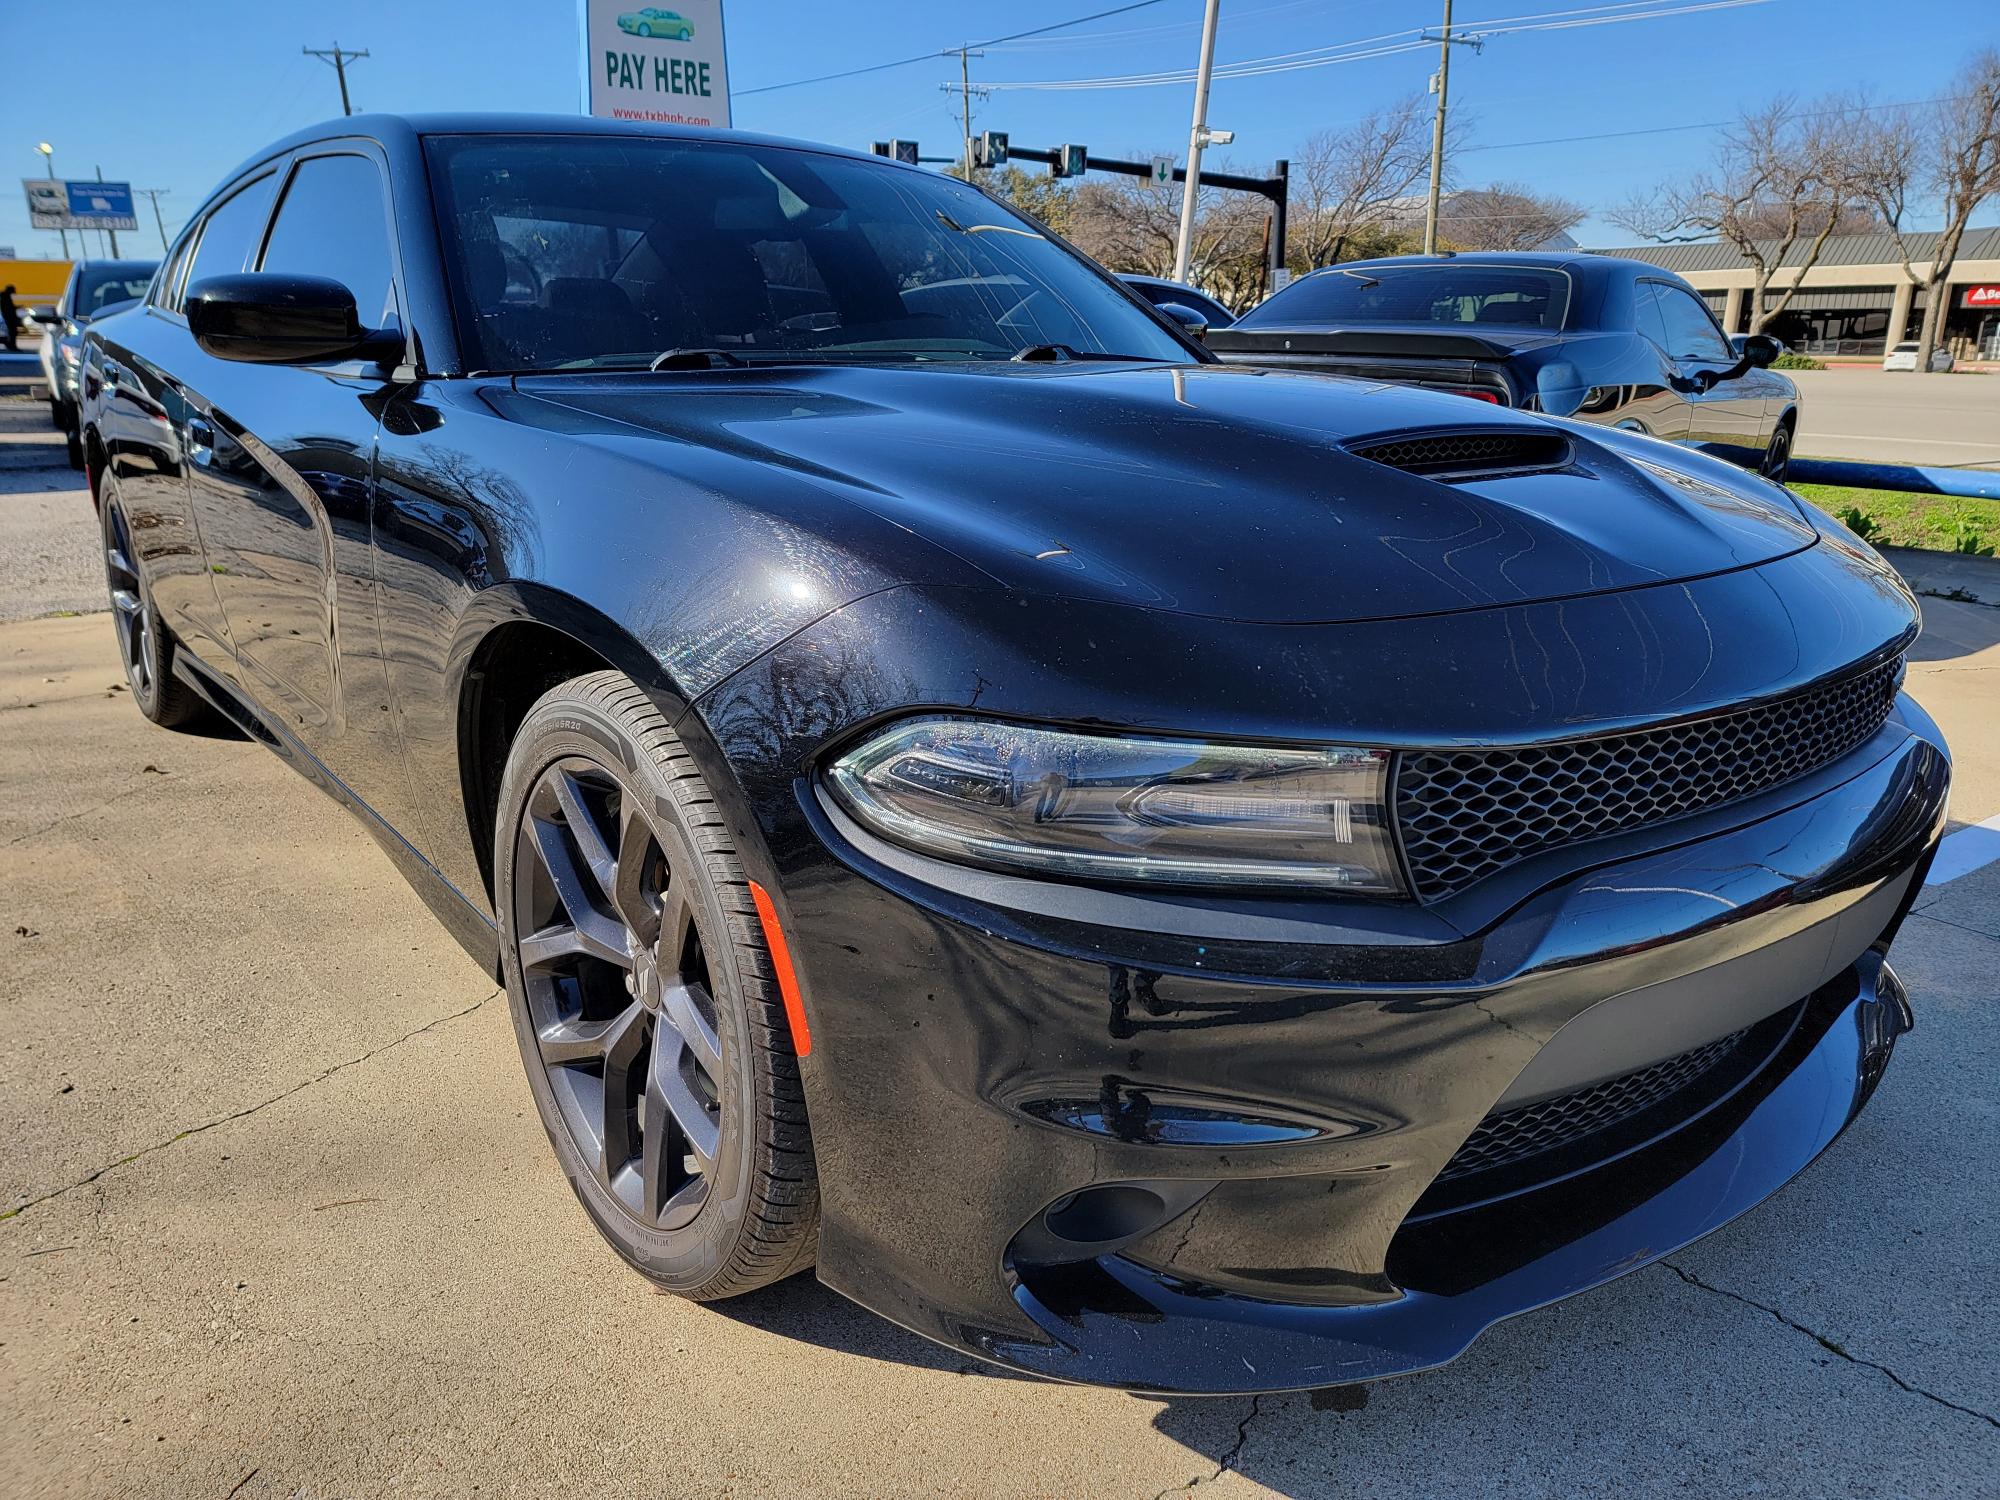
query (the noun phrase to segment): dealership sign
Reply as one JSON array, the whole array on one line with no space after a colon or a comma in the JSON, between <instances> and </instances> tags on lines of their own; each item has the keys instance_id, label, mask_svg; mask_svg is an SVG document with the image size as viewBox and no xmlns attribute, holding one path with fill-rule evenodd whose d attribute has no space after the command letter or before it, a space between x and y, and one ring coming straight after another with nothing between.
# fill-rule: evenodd
<instances>
[{"instance_id":1,"label":"dealership sign","mask_svg":"<svg viewBox=\"0 0 2000 1500\"><path fill-rule=\"evenodd\" d=\"M1966 287L1962 290L1961 308L1987 308L2000 309L2000 285L1975 285Z\"/></svg>"},{"instance_id":2,"label":"dealership sign","mask_svg":"<svg viewBox=\"0 0 2000 1500\"><path fill-rule=\"evenodd\" d=\"M728 128L731 120L721 0L675 0L672 6L634 5L629 0L582 0L583 89L585 112L598 117Z\"/></svg>"},{"instance_id":3,"label":"dealership sign","mask_svg":"<svg viewBox=\"0 0 2000 1500\"><path fill-rule=\"evenodd\" d=\"M80 229L135 230L138 226L129 182L66 181L43 178L30 178L22 180L32 227L47 230Z\"/></svg>"}]
</instances>

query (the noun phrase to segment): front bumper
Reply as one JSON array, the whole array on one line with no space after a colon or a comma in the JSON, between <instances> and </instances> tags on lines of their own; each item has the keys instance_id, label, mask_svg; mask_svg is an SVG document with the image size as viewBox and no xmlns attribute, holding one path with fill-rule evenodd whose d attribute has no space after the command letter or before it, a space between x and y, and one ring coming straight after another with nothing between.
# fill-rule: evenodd
<instances>
[{"instance_id":1,"label":"front bumper","mask_svg":"<svg viewBox=\"0 0 2000 1500\"><path fill-rule=\"evenodd\" d=\"M808 991L815 1048L805 1068L824 1198L819 1274L831 1286L917 1332L998 1363L1053 1377L1165 1392L1220 1393L1330 1385L1419 1370L1452 1358L1487 1326L1653 1261L1758 1203L1810 1162L1863 1106L1909 1013L1883 958L1942 833L1950 763L1934 724L1905 698L1878 737L1833 767L1722 810L1571 853L1588 861L1459 941L1359 940L1352 926L1321 942L1245 938L1234 914L1211 941L1187 936L1199 913L1156 907L1154 930L1121 911L1028 911L1002 887L878 844L798 786L814 847L787 881L790 940ZM1494 1108L1557 1096L1748 1027L1759 1051L1723 1096L1604 1162L1560 1155L1556 1181L1496 1173L1506 1192L1439 1191L1438 1176Z\"/></svg>"}]
</instances>

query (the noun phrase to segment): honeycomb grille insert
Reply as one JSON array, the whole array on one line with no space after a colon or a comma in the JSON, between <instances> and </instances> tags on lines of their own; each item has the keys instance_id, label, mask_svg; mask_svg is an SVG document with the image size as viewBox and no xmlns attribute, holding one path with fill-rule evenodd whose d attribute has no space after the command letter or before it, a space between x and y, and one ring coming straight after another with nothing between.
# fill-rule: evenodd
<instances>
[{"instance_id":1,"label":"honeycomb grille insert","mask_svg":"<svg viewBox=\"0 0 2000 1500\"><path fill-rule=\"evenodd\" d=\"M1747 1034L1748 1028L1659 1063L1567 1094L1488 1114L1438 1176L1440 1183L1505 1166L1565 1146L1631 1118L1691 1086L1735 1051Z\"/></svg>"},{"instance_id":2,"label":"honeycomb grille insert","mask_svg":"<svg viewBox=\"0 0 2000 1500\"><path fill-rule=\"evenodd\" d=\"M1859 746L1882 726L1893 704L1902 667L1900 660L1775 701L1659 729L1539 746L1404 753L1397 777L1397 816L1414 891L1422 900L1440 899L1536 853L1714 807L1810 772Z\"/></svg>"},{"instance_id":3,"label":"honeycomb grille insert","mask_svg":"<svg viewBox=\"0 0 2000 1500\"><path fill-rule=\"evenodd\" d=\"M1561 467L1569 461L1571 452L1568 440L1557 433L1499 431L1413 435L1388 441L1365 443L1349 448L1355 456L1399 470L1440 479L1542 471Z\"/></svg>"}]
</instances>

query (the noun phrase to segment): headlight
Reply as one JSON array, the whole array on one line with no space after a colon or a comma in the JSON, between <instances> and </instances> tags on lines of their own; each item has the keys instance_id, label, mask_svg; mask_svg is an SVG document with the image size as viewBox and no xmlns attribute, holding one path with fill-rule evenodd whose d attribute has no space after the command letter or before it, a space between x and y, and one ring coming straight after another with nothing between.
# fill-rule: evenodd
<instances>
[{"instance_id":1,"label":"headlight","mask_svg":"<svg viewBox=\"0 0 2000 1500\"><path fill-rule=\"evenodd\" d=\"M835 761L826 777L837 800L860 824L891 840L950 860L1067 878L1189 886L1286 886L1391 895L1403 889L1389 826L1387 752L1347 747L1300 749L1074 733L974 719L924 718L896 725Z\"/></svg>"},{"instance_id":2,"label":"headlight","mask_svg":"<svg viewBox=\"0 0 2000 1500\"><path fill-rule=\"evenodd\" d=\"M75 365L79 362L80 350L76 347L68 344L58 343L58 352L61 358L70 365Z\"/></svg>"}]
</instances>

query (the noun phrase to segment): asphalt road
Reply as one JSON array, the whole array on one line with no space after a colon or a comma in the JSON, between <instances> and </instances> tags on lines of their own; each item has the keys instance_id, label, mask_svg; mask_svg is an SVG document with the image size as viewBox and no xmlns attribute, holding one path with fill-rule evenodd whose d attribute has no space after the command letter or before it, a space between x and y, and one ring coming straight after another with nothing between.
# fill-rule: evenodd
<instances>
[{"instance_id":1,"label":"asphalt road","mask_svg":"<svg viewBox=\"0 0 2000 1500\"><path fill-rule=\"evenodd\" d=\"M596 1239L555 1169L520 1072L503 998L448 940L355 822L255 744L152 730L127 701L104 614L0 623L0 1005L0 1495L28 1497L481 1495L1203 1497L1728 1495L1954 1497L2000 1493L2000 1215L1991 1163L2000 1155L2000 862L1928 891L1894 954L1920 1014L1870 1108L1831 1152L1772 1202L1659 1267L1496 1329L1447 1370L1355 1390L1243 1400L1169 1401L999 1377L885 1324L802 1277L735 1303L700 1308L653 1292ZM1934 599L1911 681L1958 747L1957 818L2000 815L2000 609ZM78 548L94 550L87 499L73 489L48 502ZM0 492L0 526L39 495ZM0 400L0 435L27 415Z\"/></svg>"},{"instance_id":2,"label":"asphalt road","mask_svg":"<svg viewBox=\"0 0 2000 1500\"><path fill-rule=\"evenodd\" d=\"M1801 424L1795 452L1809 457L1971 468L2000 468L2000 373L1918 375L1839 367L1825 371L1788 371L1801 393Z\"/></svg>"}]
</instances>

